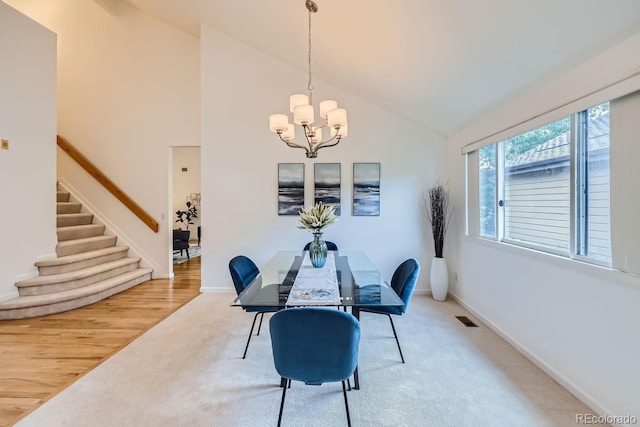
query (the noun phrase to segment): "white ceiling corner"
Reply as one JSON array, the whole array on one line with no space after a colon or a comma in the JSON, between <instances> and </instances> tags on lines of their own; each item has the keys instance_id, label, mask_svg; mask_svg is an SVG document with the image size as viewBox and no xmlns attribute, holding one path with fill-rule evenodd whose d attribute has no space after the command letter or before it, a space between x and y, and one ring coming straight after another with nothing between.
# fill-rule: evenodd
<instances>
[{"instance_id":1,"label":"white ceiling corner","mask_svg":"<svg viewBox=\"0 0 640 427\"><path fill-rule=\"evenodd\" d=\"M119 14L118 3L121 1L117 0L94 0L102 9L106 11L109 15L116 16Z\"/></svg>"}]
</instances>

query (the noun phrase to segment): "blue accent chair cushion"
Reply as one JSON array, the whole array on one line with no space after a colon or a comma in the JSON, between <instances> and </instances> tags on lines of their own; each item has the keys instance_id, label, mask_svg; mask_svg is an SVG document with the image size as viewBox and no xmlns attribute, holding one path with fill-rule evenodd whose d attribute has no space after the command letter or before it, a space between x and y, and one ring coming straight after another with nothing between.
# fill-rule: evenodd
<instances>
[{"instance_id":1,"label":"blue accent chair cushion","mask_svg":"<svg viewBox=\"0 0 640 427\"><path fill-rule=\"evenodd\" d=\"M411 258L406 260L397 267L391 279L391 286L403 301L404 305L400 307L394 306L365 306L361 307L361 311L374 312L372 313L401 315L406 312L414 291L420 271L420 265L416 259Z\"/></svg>"},{"instance_id":2,"label":"blue accent chair cushion","mask_svg":"<svg viewBox=\"0 0 640 427\"><path fill-rule=\"evenodd\" d=\"M396 268L391 281L391 286L403 301L404 305L399 307L391 306L365 306L360 308L360 311L386 315L389 319L397 346L400 354L402 363L405 363L404 357L402 351L396 331L393 320L391 315L401 315L406 312L416 284L420 270L420 265L416 259L411 258L406 260Z\"/></svg>"},{"instance_id":3,"label":"blue accent chair cushion","mask_svg":"<svg viewBox=\"0 0 640 427\"><path fill-rule=\"evenodd\" d=\"M259 269L252 260L245 256L240 255L233 258L229 263L229 269L237 294L240 295L259 274ZM279 308L271 306L242 306L246 312L255 312L256 314L253 321L242 359L246 358L247 352L255 324L258 315L260 315L260 321L257 335L259 335L264 315L264 313L275 312ZM259 301L262 294L267 302L274 300L269 294L275 292L277 295L278 289L278 285L269 285L260 289L257 295L253 295L252 302Z\"/></svg>"},{"instance_id":4,"label":"blue accent chair cushion","mask_svg":"<svg viewBox=\"0 0 640 427\"><path fill-rule=\"evenodd\" d=\"M270 321L270 330L275 368L281 377L302 382L311 385L317 385L327 382L338 382L346 380L354 371L357 365L360 334L360 324L352 314L333 309L313 307L283 309L273 315Z\"/></svg>"},{"instance_id":5,"label":"blue accent chair cushion","mask_svg":"<svg viewBox=\"0 0 640 427\"><path fill-rule=\"evenodd\" d=\"M237 294L239 295L259 273L259 269L252 260L245 256L240 255L233 258L229 263L229 269Z\"/></svg>"}]
</instances>

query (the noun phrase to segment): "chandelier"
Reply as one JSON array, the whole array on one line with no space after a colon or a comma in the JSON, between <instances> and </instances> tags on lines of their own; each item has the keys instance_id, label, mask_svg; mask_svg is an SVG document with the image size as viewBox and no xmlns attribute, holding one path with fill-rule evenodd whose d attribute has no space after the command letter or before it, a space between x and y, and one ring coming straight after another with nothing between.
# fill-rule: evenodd
<instances>
[{"instance_id":1,"label":"chandelier","mask_svg":"<svg viewBox=\"0 0 640 427\"><path fill-rule=\"evenodd\" d=\"M293 122L301 126L306 143L295 142L295 129L294 124L289 123L289 117L285 114L272 114L269 118L269 124L270 130L278 135L279 139L290 147L305 149L307 158L316 158L319 149L337 145L348 134L346 109L338 108L337 102L333 100L326 100L319 103L319 113L322 123L314 124L315 118L312 95L311 50L311 13L317 12L318 8L315 2L311 0L306 0L305 4L308 12L308 94L295 94L290 96L290 111L293 115ZM328 138L323 140L323 130L329 130Z\"/></svg>"}]
</instances>

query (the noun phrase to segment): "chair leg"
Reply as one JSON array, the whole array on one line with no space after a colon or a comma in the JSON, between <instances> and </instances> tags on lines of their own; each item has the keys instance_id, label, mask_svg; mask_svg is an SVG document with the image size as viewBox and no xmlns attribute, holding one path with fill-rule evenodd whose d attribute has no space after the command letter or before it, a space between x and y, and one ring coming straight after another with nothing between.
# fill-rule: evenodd
<instances>
[{"instance_id":1,"label":"chair leg","mask_svg":"<svg viewBox=\"0 0 640 427\"><path fill-rule=\"evenodd\" d=\"M189 249L184 249L186 250L187 258L190 259Z\"/></svg>"},{"instance_id":2,"label":"chair leg","mask_svg":"<svg viewBox=\"0 0 640 427\"><path fill-rule=\"evenodd\" d=\"M257 316L261 313L257 312L253 320L252 325L248 339L246 345L243 356L243 359L245 359L248 348L252 334L255 324L257 317Z\"/></svg>"},{"instance_id":3,"label":"chair leg","mask_svg":"<svg viewBox=\"0 0 640 427\"><path fill-rule=\"evenodd\" d=\"M387 315L389 318L393 331L394 335L400 354L402 362L402 363L406 363L405 362L401 348L398 338L391 315L387 314Z\"/></svg>"},{"instance_id":4,"label":"chair leg","mask_svg":"<svg viewBox=\"0 0 640 427\"><path fill-rule=\"evenodd\" d=\"M343 394L344 398L346 411L347 417L348 427L351 427L351 423L349 409L347 396L345 382L343 379L342 384Z\"/></svg>"},{"instance_id":5,"label":"chair leg","mask_svg":"<svg viewBox=\"0 0 640 427\"><path fill-rule=\"evenodd\" d=\"M290 387L290 378L289 380L285 379L285 386L283 387L283 391L280 408L279 412L279 416L277 426L279 427L281 426L281 422L286 394L287 386L288 382Z\"/></svg>"},{"instance_id":6,"label":"chair leg","mask_svg":"<svg viewBox=\"0 0 640 427\"><path fill-rule=\"evenodd\" d=\"M257 336L259 336L260 332L263 319L264 315L264 311L263 313L262 311L260 319L259 326L257 333Z\"/></svg>"}]
</instances>

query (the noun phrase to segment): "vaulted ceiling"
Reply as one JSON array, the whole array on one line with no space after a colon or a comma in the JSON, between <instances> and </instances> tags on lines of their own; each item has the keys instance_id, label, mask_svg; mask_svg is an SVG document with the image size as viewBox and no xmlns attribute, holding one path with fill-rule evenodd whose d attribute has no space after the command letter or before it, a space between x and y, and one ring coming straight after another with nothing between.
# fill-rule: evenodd
<instances>
[{"instance_id":1,"label":"vaulted ceiling","mask_svg":"<svg viewBox=\"0 0 640 427\"><path fill-rule=\"evenodd\" d=\"M446 136L450 135L479 119L493 107L559 75L609 47L640 31L640 0L316 0L320 11L312 15L312 65L314 77L349 91ZM307 66L307 11L304 0L121 0L187 32L198 35L201 23L304 70ZM95 0L101 4L115 0ZM307 86L303 80L301 90Z\"/></svg>"}]
</instances>

